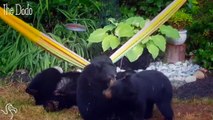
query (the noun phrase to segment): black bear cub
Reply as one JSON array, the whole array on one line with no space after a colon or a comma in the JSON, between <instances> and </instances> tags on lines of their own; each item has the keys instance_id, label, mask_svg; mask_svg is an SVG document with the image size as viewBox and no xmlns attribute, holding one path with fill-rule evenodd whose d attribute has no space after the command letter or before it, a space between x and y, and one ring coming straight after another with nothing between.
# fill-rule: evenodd
<instances>
[{"instance_id":1,"label":"black bear cub","mask_svg":"<svg viewBox=\"0 0 213 120\"><path fill-rule=\"evenodd\" d=\"M110 58L106 56L98 56L91 61L91 64L87 65L84 69L79 77L78 81L77 92L77 105L79 109L81 115L84 120L109 120L110 117L112 113L111 109L110 100L106 99L102 92L106 89L107 89L110 82L110 80L115 79L116 75L116 67L112 62Z\"/></svg>"},{"instance_id":2,"label":"black bear cub","mask_svg":"<svg viewBox=\"0 0 213 120\"><path fill-rule=\"evenodd\" d=\"M76 100L77 81L81 73L79 72L66 72L61 74L61 79L59 83L58 83L56 88L53 92L53 95L52 99L48 100L44 105L45 110L48 111L57 111L61 110L65 108L69 108L75 105L77 105Z\"/></svg>"},{"instance_id":3,"label":"black bear cub","mask_svg":"<svg viewBox=\"0 0 213 120\"><path fill-rule=\"evenodd\" d=\"M31 83L27 86L26 91L26 92L34 97L35 103L37 105L43 105L46 111L56 111L60 110L64 108L68 108L74 106L72 105L76 105L76 94L77 84L77 80L80 74L80 72L69 72L63 73L62 68L61 70L57 68L49 68L44 70L39 73L32 79Z\"/></svg>"},{"instance_id":4,"label":"black bear cub","mask_svg":"<svg viewBox=\"0 0 213 120\"><path fill-rule=\"evenodd\" d=\"M146 70L148 71L143 71L138 73L134 73L132 74L117 80L116 81L111 83L109 88L104 91L103 94L104 94L106 98L110 99L113 101L118 101L117 109L120 109L124 111L129 111L126 113L131 113L134 120L141 120L149 118L151 118L154 104L156 104L156 105L166 120L172 120L173 118L173 112L171 104L172 100L172 86L168 78L162 73L158 71L152 70Z\"/></svg>"},{"instance_id":5,"label":"black bear cub","mask_svg":"<svg viewBox=\"0 0 213 120\"><path fill-rule=\"evenodd\" d=\"M53 95L53 91L56 89L57 85L60 81L61 80L61 76L62 72L59 70L55 68L49 68L47 69L46 69L37 74L32 80L30 84L27 86L26 91L29 94L33 96L35 100L35 104L38 105L43 105L47 100L52 99Z\"/></svg>"}]
</instances>

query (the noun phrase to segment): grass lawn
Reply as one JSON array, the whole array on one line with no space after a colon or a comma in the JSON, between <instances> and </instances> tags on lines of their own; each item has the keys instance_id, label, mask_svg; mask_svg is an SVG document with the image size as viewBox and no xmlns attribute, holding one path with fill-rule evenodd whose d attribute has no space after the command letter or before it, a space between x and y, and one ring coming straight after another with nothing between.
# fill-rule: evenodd
<instances>
[{"instance_id":1,"label":"grass lawn","mask_svg":"<svg viewBox=\"0 0 213 120\"><path fill-rule=\"evenodd\" d=\"M14 115L13 120L82 120L78 111L77 107L74 107L70 109L66 109L59 112L48 113L40 106L36 106L35 107L34 102L32 97L25 93L26 84L22 83L18 83L2 84L1 82L0 87L0 109L5 111L5 107L7 103L11 103L16 109L17 107L17 113L14 113ZM175 98L174 98L173 102L173 106L175 115L175 120L213 120L213 99L206 99L208 98L203 99L183 100L179 100ZM154 112L154 118L150 120L163 120L163 118L160 114L157 108ZM5 114L1 111L0 112L0 120L10 120L11 114Z\"/></svg>"}]
</instances>

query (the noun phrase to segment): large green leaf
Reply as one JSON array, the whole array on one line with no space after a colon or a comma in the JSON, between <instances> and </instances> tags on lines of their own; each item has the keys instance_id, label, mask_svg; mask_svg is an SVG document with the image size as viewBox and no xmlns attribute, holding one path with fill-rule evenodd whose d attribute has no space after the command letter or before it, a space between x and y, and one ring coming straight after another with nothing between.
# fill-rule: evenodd
<instances>
[{"instance_id":1,"label":"large green leaf","mask_svg":"<svg viewBox=\"0 0 213 120\"><path fill-rule=\"evenodd\" d=\"M170 26L162 25L159 29L160 32L168 37L175 39L179 38L180 37L177 29L175 29Z\"/></svg>"},{"instance_id":2,"label":"large green leaf","mask_svg":"<svg viewBox=\"0 0 213 120\"><path fill-rule=\"evenodd\" d=\"M111 25L104 26L106 27L102 28L106 31L111 31L117 26L113 25L109 24Z\"/></svg>"},{"instance_id":3,"label":"large green leaf","mask_svg":"<svg viewBox=\"0 0 213 120\"><path fill-rule=\"evenodd\" d=\"M110 39L107 39L108 36L107 36L103 39L102 43L102 47L103 51L105 51L109 49L110 47Z\"/></svg>"},{"instance_id":4,"label":"large green leaf","mask_svg":"<svg viewBox=\"0 0 213 120\"><path fill-rule=\"evenodd\" d=\"M134 62L135 61L142 55L144 47L142 44L137 44L137 45L127 52L125 55L127 57L130 62Z\"/></svg>"},{"instance_id":5,"label":"large green leaf","mask_svg":"<svg viewBox=\"0 0 213 120\"><path fill-rule=\"evenodd\" d=\"M110 45L112 49L113 49L117 48L120 44L120 40L115 36L111 35L107 38L110 39Z\"/></svg>"},{"instance_id":6,"label":"large green leaf","mask_svg":"<svg viewBox=\"0 0 213 120\"><path fill-rule=\"evenodd\" d=\"M157 46L155 46L155 44L151 41L149 41L146 45L149 52L152 56L154 60L158 55L159 53L159 50Z\"/></svg>"},{"instance_id":7,"label":"large green leaf","mask_svg":"<svg viewBox=\"0 0 213 120\"><path fill-rule=\"evenodd\" d=\"M94 43L98 43L102 41L106 36L107 35L106 30L99 28L101 29L98 29L91 33L88 39L89 42Z\"/></svg>"},{"instance_id":8,"label":"large green leaf","mask_svg":"<svg viewBox=\"0 0 213 120\"><path fill-rule=\"evenodd\" d=\"M166 39L161 35L154 35L156 36L152 36L151 39L156 46L162 51L164 52L166 48Z\"/></svg>"},{"instance_id":9,"label":"large green leaf","mask_svg":"<svg viewBox=\"0 0 213 120\"><path fill-rule=\"evenodd\" d=\"M134 35L134 28L130 25L126 23L121 22L121 24L120 22L115 30L115 35L117 35L119 37L130 37Z\"/></svg>"},{"instance_id":10,"label":"large green leaf","mask_svg":"<svg viewBox=\"0 0 213 120\"><path fill-rule=\"evenodd\" d=\"M133 25L137 27L141 27L142 28L145 24L146 21L141 17L131 17L127 19L126 22L127 23Z\"/></svg>"},{"instance_id":11,"label":"large green leaf","mask_svg":"<svg viewBox=\"0 0 213 120\"><path fill-rule=\"evenodd\" d=\"M116 27L118 23L117 22L115 19L116 18L109 18L108 21L115 25Z\"/></svg>"},{"instance_id":12,"label":"large green leaf","mask_svg":"<svg viewBox=\"0 0 213 120\"><path fill-rule=\"evenodd\" d=\"M102 43L102 47L104 51L105 51L111 47L113 49L117 48L118 46L119 44L120 46L120 42L119 39L115 36L111 35L107 35L104 39Z\"/></svg>"},{"instance_id":13,"label":"large green leaf","mask_svg":"<svg viewBox=\"0 0 213 120\"><path fill-rule=\"evenodd\" d=\"M147 43L150 39L150 37L147 37L140 42L143 44Z\"/></svg>"}]
</instances>

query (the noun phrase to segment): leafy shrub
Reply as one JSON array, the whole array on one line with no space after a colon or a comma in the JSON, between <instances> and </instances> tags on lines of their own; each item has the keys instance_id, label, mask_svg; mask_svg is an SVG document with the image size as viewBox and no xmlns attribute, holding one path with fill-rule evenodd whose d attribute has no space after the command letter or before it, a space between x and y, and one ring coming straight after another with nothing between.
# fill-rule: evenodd
<instances>
[{"instance_id":1,"label":"leafy shrub","mask_svg":"<svg viewBox=\"0 0 213 120\"><path fill-rule=\"evenodd\" d=\"M168 21L169 24L175 28L179 30L182 30L186 28L186 26L189 26L192 22L192 15L187 13L186 13L184 9L180 9L182 10L177 11Z\"/></svg>"},{"instance_id":2,"label":"leafy shrub","mask_svg":"<svg viewBox=\"0 0 213 120\"><path fill-rule=\"evenodd\" d=\"M102 43L102 47L103 51L109 50L110 49L114 49L120 46L125 43L128 39L134 35L141 29L142 29L149 20L141 17L131 17L123 21L119 22L118 22L114 19L110 19L108 20L112 23L102 28L96 29L93 33L92 32L87 40L91 43ZM178 31L170 26L167 26L163 25L158 31L158 32L151 36L143 40L128 52L127 52L125 56L132 62L138 59L142 54L145 47L148 49L149 53L151 53L153 58L155 59L158 55L160 50L164 52L166 47L166 40L163 35L173 38L178 38L179 36Z\"/></svg>"},{"instance_id":3,"label":"leafy shrub","mask_svg":"<svg viewBox=\"0 0 213 120\"><path fill-rule=\"evenodd\" d=\"M213 49L213 44L212 44L208 47L210 48L204 49L198 49L195 53L195 62L201 65L205 68L211 70L213 70L213 53L212 55L213 51L212 53Z\"/></svg>"},{"instance_id":4,"label":"leafy shrub","mask_svg":"<svg viewBox=\"0 0 213 120\"><path fill-rule=\"evenodd\" d=\"M119 5L119 1L121 0L99 0L97 1L101 1L101 7L99 15L100 19L100 21L99 21L101 26L106 26L104 25L108 24L108 20L106 19L110 18L114 18L118 19L122 16L120 16Z\"/></svg>"},{"instance_id":5,"label":"leafy shrub","mask_svg":"<svg viewBox=\"0 0 213 120\"><path fill-rule=\"evenodd\" d=\"M189 28L189 39L187 42L188 48L187 46L187 51L189 52L193 52L195 56L195 62L196 62L206 68L211 69L212 69L213 65L212 63L213 55L212 57L213 45L213 38L212 40L213 32L213 25L212 21L213 17L213 5L212 1L208 0L204 1L199 1L199 7L198 5L199 10L197 10L197 13L193 13L193 20L192 24Z\"/></svg>"},{"instance_id":6,"label":"leafy shrub","mask_svg":"<svg viewBox=\"0 0 213 120\"><path fill-rule=\"evenodd\" d=\"M121 5L121 11L122 15L128 17L132 17L136 15L145 16L146 18L150 18L155 16L161 11L170 3L173 1L171 0L121 0L120 7Z\"/></svg>"}]
</instances>

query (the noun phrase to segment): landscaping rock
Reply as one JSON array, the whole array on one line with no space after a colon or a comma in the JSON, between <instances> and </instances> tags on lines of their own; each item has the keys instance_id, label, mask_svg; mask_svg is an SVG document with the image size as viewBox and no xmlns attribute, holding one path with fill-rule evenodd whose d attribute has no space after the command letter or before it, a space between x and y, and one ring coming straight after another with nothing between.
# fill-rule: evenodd
<instances>
[{"instance_id":1,"label":"landscaping rock","mask_svg":"<svg viewBox=\"0 0 213 120\"><path fill-rule=\"evenodd\" d=\"M204 79L205 78L205 74L201 71L199 70L195 72L193 76L194 76L198 79Z\"/></svg>"},{"instance_id":2,"label":"landscaping rock","mask_svg":"<svg viewBox=\"0 0 213 120\"><path fill-rule=\"evenodd\" d=\"M196 77L194 76L188 76L188 78L187 76L185 80L186 82L187 83L188 83L196 81Z\"/></svg>"},{"instance_id":3,"label":"landscaping rock","mask_svg":"<svg viewBox=\"0 0 213 120\"><path fill-rule=\"evenodd\" d=\"M160 61L161 62L153 62L145 69L148 70L157 70L163 73L168 77L172 84L174 88L177 88L187 83L196 81L196 78L200 79L201 78L204 76L199 74L201 74L202 73L195 73L202 67L198 66L200 65L194 64L190 61L178 62L172 64L166 63L164 63ZM137 72L143 71L143 69L137 69L139 70L134 70ZM123 71L125 70L117 69L119 71ZM198 74L200 75L198 77L197 74ZM194 76L195 75L197 76Z\"/></svg>"},{"instance_id":4,"label":"landscaping rock","mask_svg":"<svg viewBox=\"0 0 213 120\"><path fill-rule=\"evenodd\" d=\"M186 61L184 62L177 62L173 64L164 63L160 62L155 62L151 63L149 67L145 70L157 70L163 72L170 80L175 88L177 88L186 83L195 81L196 79L196 77L192 76L196 71L200 69L200 66L196 64L194 64L190 61Z\"/></svg>"}]
</instances>

